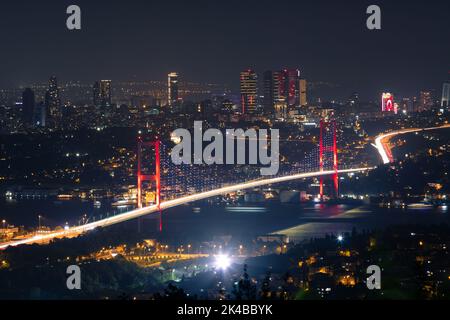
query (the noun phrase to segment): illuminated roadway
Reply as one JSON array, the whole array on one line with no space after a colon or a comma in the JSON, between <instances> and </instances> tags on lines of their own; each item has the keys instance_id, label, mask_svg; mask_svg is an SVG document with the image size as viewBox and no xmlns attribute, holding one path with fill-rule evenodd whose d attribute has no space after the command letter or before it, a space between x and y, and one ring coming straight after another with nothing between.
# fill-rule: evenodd
<instances>
[{"instance_id":1,"label":"illuminated roadway","mask_svg":"<svg viewBox=\"0 0 450 320\"><path fill-rule=\"evenodd\" d=\"M51 232L47 234L39 234L29 238L8 242L0 244L0 250L4 249L10 246L16 246L25 244L44 243L56 238L70 237L74 237L99 227L105 227L136 218L159 211L158 205L152 205L143 208L137 209L83 225L71 227L62 231ZM228 186L175 199L161 202L160 209L162 210L219 195L246 189L300 179L334 174L334 171L322 171L296 174L280 177L256 180ZM363 172L373 168L364 167L364 168L347 169L339 170L340 174L346 173Z\"/></svg>"},{"instance_id":2,"label":"illuminated roadway","mask_svg":"<svg viewBox=\"0 0 450 320\"><path fill-rule=\"evenodd\" d=\"M375 145L381 157L384 164L388 164L394 160L389 157L390 150L388 144L389 139L394 136L409 133L423 131L435 130L439 129L450 128L450 123L442 126L437 127L423 128L414 128L406 129L395 131L377 136L375 140Z\"/></svg>"}]
</instances>

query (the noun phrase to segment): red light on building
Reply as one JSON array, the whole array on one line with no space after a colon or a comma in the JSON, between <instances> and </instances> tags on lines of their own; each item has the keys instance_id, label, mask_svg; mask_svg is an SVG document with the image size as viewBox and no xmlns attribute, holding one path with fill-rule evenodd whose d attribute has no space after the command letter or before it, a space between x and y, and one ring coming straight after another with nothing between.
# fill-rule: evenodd
<instances>
[{"instance_id":1,"label":"red light on building","mask_svg":"<svg viewBox=\"0 0 450 320\"><path fill-rule=\"evenodd\" d=\"M382 93L382 111L385 112L392 112L397 113L397 108L395 107L394 100L394 96L390 93Z\"/></svg>"}]
</instances>

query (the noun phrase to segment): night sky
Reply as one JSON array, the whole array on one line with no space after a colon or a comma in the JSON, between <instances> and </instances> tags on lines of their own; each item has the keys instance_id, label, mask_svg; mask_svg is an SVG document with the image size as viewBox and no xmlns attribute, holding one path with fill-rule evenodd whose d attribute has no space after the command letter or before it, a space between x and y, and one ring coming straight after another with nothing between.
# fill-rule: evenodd
<instances>
[{"instance_id":1,"label":"night sky","mask_svg":"<svg viewBox=\"0 0 450 320\"><path fill-rule=\"evenodd\" d=\"M7 0L0 4L0 87L4 88L44 81L53 73L62 81L70 80L91 81L96 79L129 80L165 80L168 71L178 71L184 80L227 84L234 89L239 88L239 70L252 67L261 75L264 70L298 66L307 80L331 82L340 86L342 97L348 96L352 91L358 91L363 98L373 99L383 90L387 89L402 95L413 95L422 89L440 90L441 83L448 78L450 69L450 0L413 1L409 0L382 1L350 0L333 1L317 0L306 1L296 0L176 0L168 1L152 0L104 1L82 0L35 1ZM70 31L66 29L66 7L71 4L80 5L82 12L82 31ZM382 10L382 30L372 32L366 28L366 7L371 4L378 4Z\"/></svg>"}]
</instances>

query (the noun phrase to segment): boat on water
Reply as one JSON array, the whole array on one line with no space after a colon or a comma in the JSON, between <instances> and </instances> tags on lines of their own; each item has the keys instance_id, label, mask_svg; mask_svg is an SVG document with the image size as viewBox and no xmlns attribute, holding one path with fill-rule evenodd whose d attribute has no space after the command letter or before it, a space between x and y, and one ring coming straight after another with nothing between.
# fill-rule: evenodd
<instances>
[{"instance_id":1,"label":"boat on water","mask_svg":"<svg viewBox=\"0 0 450 320\"><path fill-rule=\"evenodd\" d=\"M136 204L136 200L128 199L124 199L116 201L111 204L114 207L120 207L135 206Z\"/></svg>"},{"instance_id":2,"label":"boat on water","mask_svg":"<svg viewBox=\"0 0 450 320\"><path fill-rule=\"evenodd\" d=\"M434 205L429 203L424 202L421 202L417 203L413 203L407 204L407 208L410 209L431 209L435 206Z\"/></svg>"}]
</instances>

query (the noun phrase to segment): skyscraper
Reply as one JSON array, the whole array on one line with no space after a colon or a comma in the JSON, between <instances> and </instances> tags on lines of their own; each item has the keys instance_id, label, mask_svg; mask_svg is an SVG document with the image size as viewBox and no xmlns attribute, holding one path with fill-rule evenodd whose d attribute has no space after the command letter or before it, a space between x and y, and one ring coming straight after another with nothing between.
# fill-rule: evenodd
<instances>
[{"instance_id":1,"label":"skyscraper","mask_svg":"<svg viewBox=\"0 0 450 320\"><path fill-rule=\"evenodd\" d=\"M446 81L445 83L444 81L442 88L441 107L450 107L450 81Z\"/></svg>"},{"instance_id":2,"label":"skyscraper","mask_svg":"<svg viewBox=\"0 0 450 320\"><path fill-rule=\"evenodd\" d=\"M275 112L279 115L280 111L284 110L286 107L286 98L287 94L286 81L286 74L282 71L266 71L263 76L264 88L264 109L266 114L269 114Z\"/></svg>"},{"instance_id":3,"label":"skyscraper","mask_svg":"<svg viewBox=\"0 0 450 320\"><path fill-rule=\"evenodd\" d=\"M22 105L23 119L24 123L29 124L27 125L32 125L34 121L35 105L35 95L33 90L29 88L26 88L23 93L22 96Z\"/></svg>"},{"instance_id":4,"label":"skyscraper","mask_svg":"<svg viewBox=\"0 0 450 320\"><path fill-rule=\"evenodd\" d=\"M300 78L300 71L297 69L286 69L279 71L266 71L263 78L264 86L264 109L267 114L268 109L274 111L278 117L286 117L289 108L293 108L307 104L306 97L306 80Z\"/></svg>"},{"instance_id":5,"label":"skyscraper","mask_svg":"<svg viewBox=\"0 0 450 320\"><path fill-rule=\"evenodd\" d=\"M431 92L427 91L422 91L420 92L419 105L419 112L422 111L430 110L433 106L433 101Z\"/></svg>"},{"instance_id":6,"label":"skyscraper","mask_svg":"<svg viewBox=\"0 0 450 320\"><path fill-rule=\"evenodd\" d=\"M266 71L263 75L263 90L264 98L263 102L264 112L267 116L274 113L274 104L275 84L275 80L272 71Z\"/></svg>"},{"instance_id":7,"label":"skyscraper","mask_svg":"<svg viewBox=\"0 0 450 320\"><path fill-rule=\"evenodd\" d=\"M300 79L299 81L300 99L300 106L306 106L307 104L307 84L305 79Z\"/></svg>"},{"instance_id":8,"label":"skyscraper","mask_svg":"<svg viewBox=\"0 0 450 320\"><path fill-rule=\"evenodd\" d=\"M178 73L174 72L172 72L168 74L168 106L170 107L174 105L178 100Z\"/></svg>"},{"instance_id":9,"label":"skyscraper","mask_svg":"<svg viewBox=\"0 0 450 320\"><path fill-rule=\"evenodd\" d=\"M396 115L398 111L394 103L394 96L390 93L383 92L382 94L381 105L382 112L394 112Z\"/></svg>"},{"instance_id":10,"label":"skyscraper","mask_svg":"<svg viewBox=\"0 0 450 320\"><path fill-rule=\"evenodd\" d=\"M240 73L240 82L241 104L241 110L242 114L253 114L256 112L257 104L257 74L253 70L249 69Z\"/></svg>"},{"instance_id":11,"label":"skyscraper","mask_svg":"<svg viewBox=\"0 0 450 320\"><path fill-rule=\"evenodd\" d=\"M34 123L38 126L44 127L46 126L47 112L48 114L46 106L44 102L41 102L36 105L36 106L34 114Z\"/></svg>"},{"instance_id":12,"label":"skyscraper","mask_svg":"<svg viewBox=\"0 0 450 320\"><path fill-rule=\"evenodd\" d=\"M95 106L109 106L112 104L111 93L111 80L102 80L99 82L95 82L93 86L93 102Z\"/></svg>"},{"instance_id":13,"label":"skyscraper","mask_svg":"<svg viewBox=\"0 0 450 320\"><path fill-rule=\"evenodd\" d=\"M49 80L49 87L46 92L45 99L45 105L48 112L49 117L49 121L53 126L57 126L60 122L62 116L60 99L56 76L52 76Z\"/></svg>"},{"instance_id":14,"label":"skyscraper","mask_svg":"<svg viewBox=\"0 0 450 320\"><path fill-rule=\"evenodd\" d=\"M273 71L274 85L274 107L277 118L286 118L288 113L287 96L288 98L287 76L286 72L282 71Z\"/></svg>"},{"instance_id":15,"label":"skyscraper","mask_svg":"<svg viewBox=\"0 0 450 320\"><path fill-rule=\"evenodd\" d=\"M100 83L97 81L96 81L93 86L93 104L94 106L98 106L102 103L100 103L101 99L100 92Z\"/></svg>"},{"instance_id":16,"label":"skyscraper","mask_svg":"<svg viewBox=\"0 0 450 320\"><path fill-rule=\"evenodd\" d=\"M111 80L101 80L100 83L100 90L101 104L104 106L109 106L112 104L111 97Z\"/></svg>"},{"instance_id":17,"label":"skyscraper","mask_svg":"<svg viewBox=\"0 0 450 320\"><path fill-rule=\"evenodd\" d=\"M406 113L410 113L414 112L414 104L412 99L407 97L404 97L401 102L400 107L401 111Z\"/></svg>"},{"instance_id":18,"label":"skyscraper","mask_svg":"<svg viewBox=\"0 0 450 320\"><path fill-rule=\"evenodd\" d=\"M286 69L282 71L285 73L285 77L287 93L287 103L288 107L295 107L300 105L300 71L297 69Z\"/></svg>"}]
</instances>

